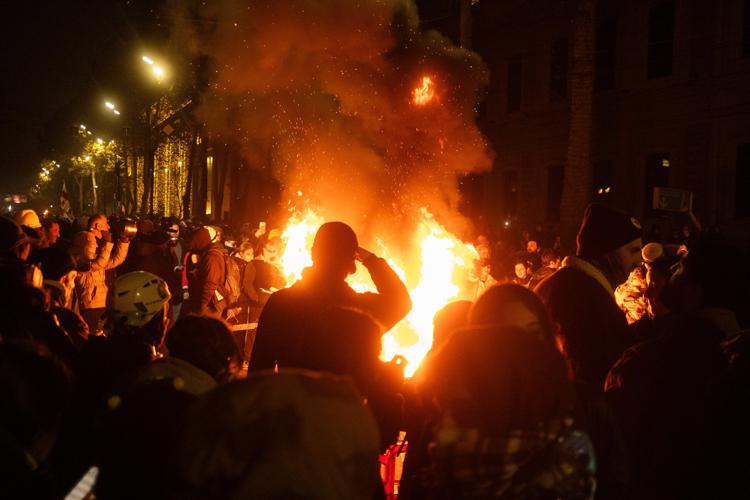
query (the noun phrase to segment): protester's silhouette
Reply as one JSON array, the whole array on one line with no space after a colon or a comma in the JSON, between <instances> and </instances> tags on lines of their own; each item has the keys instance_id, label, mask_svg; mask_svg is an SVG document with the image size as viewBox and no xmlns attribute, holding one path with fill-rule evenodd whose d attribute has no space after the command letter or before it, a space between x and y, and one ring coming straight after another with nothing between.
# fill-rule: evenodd
<instances>
[{"instance_id":1,"label":"protester's silhouette","mask_svg":"<svg viewBox=\"0 0 750 500\"><path fill-rule=\"evenodd\" d=\"M595 469L594 450L588 437L575 422L573 388L567 379L564 359L546 338L518 328L490 325L457 331L434 358L434 368L425 381L434 391L435 411L425 437L430 441L422 461L410 465L407 452L408 495L404 498L593 498Z\"/></svg>"},{"instance_id":2,"label":"protester's silhouette","mask_svg":"<svg viewBox=\"0 0 750 500\"><path fill-rule=\"evenodd\" d=\"M411 307L411 301L405 286L384 260L359 247L356 235L349 226L341 222L330 222L321 226L315 237L312 250L313 266L303 271L303 278L290 288L278 291L271 296L260 316L257 335L249 367L251 371L271 369L276 365L280 367L294 367L307 366L305 345L315 340L304 338L315 333L309 327L323 310L330 307L346 307L356 309L369 315L387 331L407 314ZM355 272L355 259L360 260L370 274L379 293L356 293L345 281L347 276ZM346 342L347 338L341 338L340 342Z\"/></svg>"},{"instance_id":3,"label":"protester's silhouette","mask_svg":"<svg viewBox=\"0 0 750 500\"><path fill-rule=\"evenodd\" d=\"M704 233L694 244L676 272L662 291L659 297L670 311L655 320L652 326L653 338L635 345L626 351L612 368L606 382L607 395L621 422L631 459L634 493L640 498L721 498L715 491L696 493L696 488L707 480L707 463L725 459L717 457L709 459L702 438L708 419L724 412L722 408L711 408L710 392L715 385L731 390L720 378L727 365L727 359L722 349L722 342L738 338L742 329L737 320L741 284L738 277L715 273L716 263L739 266L741 257L737 250L723 240ZM734 401L718 399L721 405L735 405ZM742 442L742 432L736 432L733 439ZM716 436L709 445L716 445Z\"/></svg>"}]
</instances>

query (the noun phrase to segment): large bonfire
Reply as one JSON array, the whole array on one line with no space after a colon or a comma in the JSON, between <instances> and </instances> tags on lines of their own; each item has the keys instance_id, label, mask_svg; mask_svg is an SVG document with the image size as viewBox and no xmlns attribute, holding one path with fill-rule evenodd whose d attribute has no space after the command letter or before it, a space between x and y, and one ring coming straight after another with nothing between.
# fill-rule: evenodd
<instances>
[{"instance_id":1,"label":"large bonfire","mask_svg":"<svg viewBox=\"0 0 750 500\"><path fill-rule=\"evenodd\" d=\"M407 285L413 304L411 312L383 337L381 359L387 362L400 355L407 360L405 374L411 377L432 345L433 317L437 311L452 300L473 299L473 289L470 285L473 266L478 256L474 247L461 241L445 229L426 209L422 209L416 232L411 237L410 247L416 254L407 258L393 253L382 239L378 238L372 250L385 259ZM282 264L287 280L291 283L300 278L303 269L311 264L310 251L315 233L325 220L312 209L292 213L282 237L287 246L282 258ZM349 277L348 283L358 292L377 291L366 270L358 263L357 272ZM418 262L416 268L407 268L405 262Z\"/></svg>"},{"instance_id":2,"label":"large bonfire","mask_svg":"<svg viewBox=\"0 0 750 500\"><path fill-rule=\"evenodd\" d=\"M246 166L263 170L282 185L282 200L289 200L283 232L286 248L282 264L291 283L310 262L310 249L314 233L325 220L339 220L352 225L364 247L387 259L408 286L414 307L406 318L384 336L382 356L386 361L399 354L408 359L407 374L413 373L432 344L433 313L454 299L475 298L467 288L477 252L455 235L470 236L471 224L459 214L459 178L491 168L492 155L475 122L477 102L489 76L478 55L456 46L438 33L421 30L414 0L256 0L219 0L177 13L175 32L184 36L176 42L191 47L210 67L209 90L203 95L197 111L216 141L237 147ZM359 291L375 289L362 268L349 281ZM251 180L231 187L232 191L252 191ZM183 25L197 17L202 23Z\"/></svg>"}]
</instances>

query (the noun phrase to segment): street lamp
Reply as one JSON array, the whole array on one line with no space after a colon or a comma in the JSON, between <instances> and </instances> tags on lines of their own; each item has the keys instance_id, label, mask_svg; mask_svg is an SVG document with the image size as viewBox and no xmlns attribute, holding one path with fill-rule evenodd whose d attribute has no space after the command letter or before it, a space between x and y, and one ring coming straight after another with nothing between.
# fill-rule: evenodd
<instances>
[{"instance_id":1,"label":"street lamp","mask_svg":"<svg viewBox=\"0 0 750 500\"><path fill-rule=\"evenodd\" d=\"M156 63L152 58L146 55L142 55L142 61L151 67L151 71L158 81L160 81L164 78L166 73L164 68Z\"/></svg>"},{"instance_id":2,"label":"street lamp","mask_svg":"<svg viewBox=\"0 0 750 500\"><path fill-rule=\"evenodd\" d=\"M116 105L109 101L105 101L104 106L109 110L113 112L114 114L119 116L121 114L119 110L116 107Z\"/></svg>"}]
</instances>

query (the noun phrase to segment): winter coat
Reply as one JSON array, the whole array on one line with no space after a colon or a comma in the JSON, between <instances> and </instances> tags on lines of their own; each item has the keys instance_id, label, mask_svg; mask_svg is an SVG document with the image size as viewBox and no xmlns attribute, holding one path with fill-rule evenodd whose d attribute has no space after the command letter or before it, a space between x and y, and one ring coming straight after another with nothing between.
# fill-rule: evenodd
<instances>
[{"instance_id":1,"label":"winter coat","mask_svg":"<svg viewBox=\"0 0 750 500\"><path fill-rule=\"evenodd\" d=\"M266 303L271 289L282 289L286 284L284 277L277 267L260 259L254 259L245 264L242 276L242 299L243 303L262 306Z\"/></svg>"},{"instance_id":2,"label":"winter coat","mask_svg":"<svg viewBox=\"0 0 750 500\"><path fill-rule=\"evenodd\" d=\"M602 388L609 369L631 343L633 339L628 333L625 315L615 302L612 287L602 273L590 263L574 257L567 257L563 263L563 267L538 285L535 290L550 312L553 321L560 325L565 354L571 366L575 381L589 383Z\"/></svg>"},{"instance_id":3,"label":"winter coat","mask_svg":"<svg viewBox=\"0 0 750 500\"><path fill-rule=\"evenodd\" d=\"M171 494L177 498L362 499L383 498L378 472L379 441L377 428L368 408L349 380L326 375L299 371L259 375L220 386L199 398L190 408L174 457L174 463L178 479Z\"/></svg>"},{"instance_id":4,"label":"winter coat","mask_svg":"<svg viewBox=\"0 0 750 500\"><path fill-rule=\"evenodd\" d=\"M593 500L596 487L595 475L596 465L595 451L587 434L565 423L554 421L533 431L517 429L511 431L508 436L493 436L484 434L477 429L458 426L448 418L444 418L438 425L434 440L430 445L434 482L421 496L430 500L455 499L550 499ZM432 479L428 471L426 477Z\"/></svg>"},{"instance_id":5,"label":"winter coat","mask_svg":"<svg viewBox=\"0 0 750 500\"><path fill-rule=\"evenodd\" d=\"M281 367L293 367L304 366L303 337L307 333L305 326L322 311L329 307L347 307L357 309L373 317L387 332L411 310L411 300L405 286L383 258L371 257L363 263L368 270L378 293L356 293L345 281L333 282L320 275L314 267L304 271L303 278L290 288L278 291L270 297L261 314L250 364L250 370L273 369L275 362Z\"/></svg>"},{"instance_id":6,"label":"winter coat","mask_svg":"<svg viewBox=\"0 0 750 500\"><path fill-rule=\"evenodd\" d=\"M726 358L721 348L722 333L707 321L691 315L669 314L653 324L658 330L655 339L643 342L628 349L612 368L606 381L606 396L622 428L631 466L634 498L674 499L681 498L695 498L693 489L702 471L695 470L698 459L705 456L701 440L705 428L709 389L726 367Z\"/></svg>"},{"instance_id":7,"label":"winter coat","mask_svg":"<svg viewBox=\"0 0 750 500\"><path fill-rule=\"evenodd\" d=\"M78 273L75 280L75 290L80 310L106 307L108 288L106 277L106 271L115 268L124 262L129 248L129 241L119 241L113 253L114 243L105 241L100 248L96 259L92 260L81 258L78 262Z\"/></svg>"},{"instance_id":8,"label":"winter coat","mask_svg":"<svg viewBox=\"0 0 750 500\"><path fill-rule=\"evenodd\" d=\"M183 312L188 313L216 315L220 316L226 306L221 290L224 286L226 270L225 257L226 252L220 242L212 244L199 253L197 266L188 277L189 299L184 305Z\"/></svg>"}]
</instances>

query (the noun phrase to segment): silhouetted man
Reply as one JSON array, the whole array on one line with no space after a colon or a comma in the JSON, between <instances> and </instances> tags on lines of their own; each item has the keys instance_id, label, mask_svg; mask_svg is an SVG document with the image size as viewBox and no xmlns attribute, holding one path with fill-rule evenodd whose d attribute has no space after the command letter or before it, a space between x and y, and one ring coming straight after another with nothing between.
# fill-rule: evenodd
<instances>
[{"instance_id":1,"label":"silhouetted man","mask_svg":"<svg viewBox=\"0 0 750 500\"><path fill-rule=\"evenodd\" d=\"M390 329L411 310L411 301L406 287L384 260L359 247L357 238L352 228L341 222L330 222L322 225L316 234L312 250L313 266L303 271L303 278L291 287L274 293L269 299L261 314L254 347L249 366L250 370L273 369L276 364L281 368L308 366L304 345L310 342L306 335L315 335L316 328L310 326L319 323L320 314L332 307L352 308L368 314L382 326L384 332ZM370 274L378 293L356 293L345 281L346 277L356 271L355 259L360 260ZM347 342L347 338L341 338L340 342Z\"/></svg>"}]
</instances>

